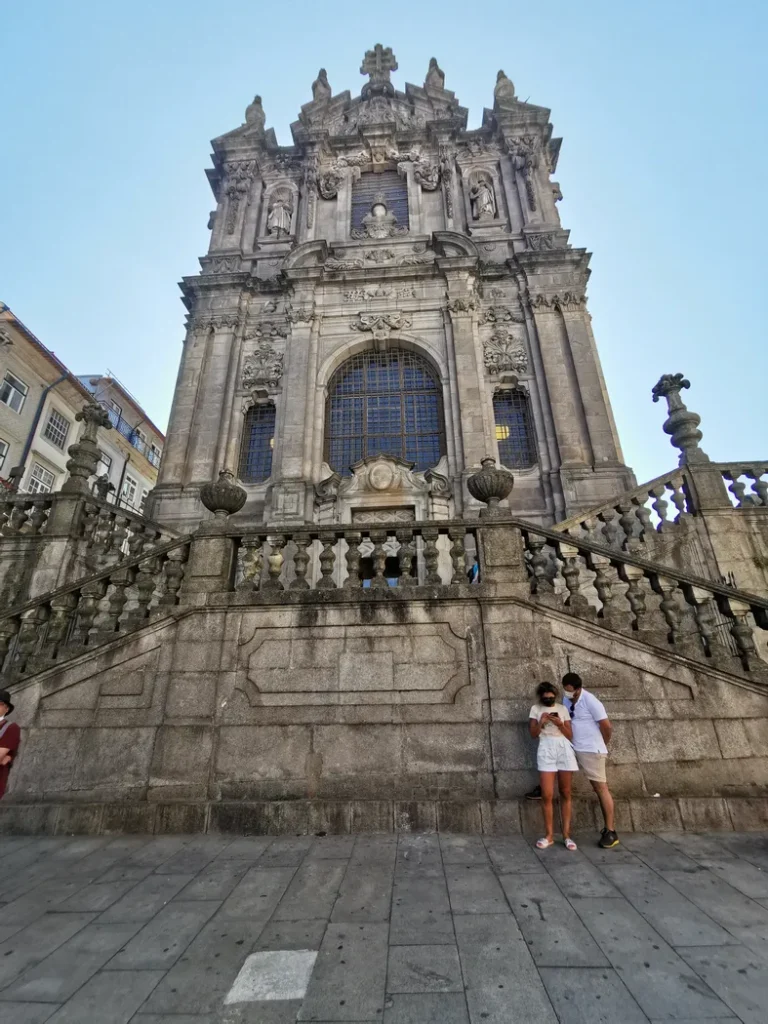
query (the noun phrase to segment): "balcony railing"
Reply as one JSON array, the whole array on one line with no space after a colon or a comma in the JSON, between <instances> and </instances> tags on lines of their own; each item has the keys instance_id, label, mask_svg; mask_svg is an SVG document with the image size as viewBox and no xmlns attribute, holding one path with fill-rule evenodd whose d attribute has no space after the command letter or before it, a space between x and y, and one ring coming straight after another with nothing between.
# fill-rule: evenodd
<instances>
[{"instance_id":1,"label":"balcony railing","mask_svg":"<svg viewBox=\"0 0 768 1024\"><path fill-rule=\"evenodd\" d=\"M138 435L136 428L123 419L123 417L112 408L107 408L106 411L114 428L130 442L132 446L142 453L153 466L159 468L161 456L146 442Z\"/></svg>"}]
</instances>

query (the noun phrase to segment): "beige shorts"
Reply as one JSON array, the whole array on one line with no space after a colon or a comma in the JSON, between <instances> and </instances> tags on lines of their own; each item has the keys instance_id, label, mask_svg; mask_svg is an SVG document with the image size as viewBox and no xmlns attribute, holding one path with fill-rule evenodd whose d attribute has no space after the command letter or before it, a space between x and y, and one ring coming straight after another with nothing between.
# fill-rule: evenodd
<instances>
[{"instance_id":1,"label":"beige shorts","mask_svg":"<svg viewBox=\"0 0 768 1024\"><path fill-rule=\"evenodd\" d=\"M580 751L576 750L575 753L580 769L584 772L590 781L606 783L606 769L607 755L601 753Z\"/></svg>"}]
</instances>

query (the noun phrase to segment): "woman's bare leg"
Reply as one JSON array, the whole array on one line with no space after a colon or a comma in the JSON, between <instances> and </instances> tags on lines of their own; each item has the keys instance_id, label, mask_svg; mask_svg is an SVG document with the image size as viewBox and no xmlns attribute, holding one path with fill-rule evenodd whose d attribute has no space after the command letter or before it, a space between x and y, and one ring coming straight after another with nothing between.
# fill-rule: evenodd
<instances>
[{"instance_id":1,"label":"woman's bare leg","mask_svg":"<svg viewBox=\"0 0 768 1024\"><path fill-rule=\"evenodd\" d=\"M572 772L568 771L558 771L558 785L560 796L560 810L562 826L562 833L564 838L569 838L570 834L572 810L572 798L571 794L572 782Z\"/></svg>"},{"instance_id":2,"label":"woman's bare leg","mask_svg":"<svg viewBox=\"0 0 768 1024\"><path fill-rule=\"evenodd\" d=\"M540 782L542 798L542 808L544 820L546 838L552 842L554 838L553 831L553 803L556 772L540 772Z\"/></svg>"}]
</instances>

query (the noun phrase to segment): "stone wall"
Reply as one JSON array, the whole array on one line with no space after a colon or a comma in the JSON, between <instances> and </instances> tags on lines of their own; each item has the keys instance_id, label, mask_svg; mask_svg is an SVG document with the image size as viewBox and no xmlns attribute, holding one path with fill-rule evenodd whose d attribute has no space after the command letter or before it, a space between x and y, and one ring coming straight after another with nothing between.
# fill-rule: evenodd
<instances>
[{"instance_id":1,"label":"stone wall","mask_svg":"<svg viewBox=\"0 0 768 1024\"><path fill-rule=\"evenodd\" d=\"M558 679L570 665L605 702L615 726L609 777L619 805L619 827L751 827L768 815L768 693L755 684L515 596L495 597L484 588L459 586L444 600L351 599L343 593L283 605L208 607L186 610L16 687L14 697L25 740L0 812L0 829L299 831L436 827L496 831L538 827L537 810L519 799L536 782L535 753L525 722L535 686L541 679ZM585 779L577 779L578 822L594 825L595 804Z\"/></svg>"}]
</instances>

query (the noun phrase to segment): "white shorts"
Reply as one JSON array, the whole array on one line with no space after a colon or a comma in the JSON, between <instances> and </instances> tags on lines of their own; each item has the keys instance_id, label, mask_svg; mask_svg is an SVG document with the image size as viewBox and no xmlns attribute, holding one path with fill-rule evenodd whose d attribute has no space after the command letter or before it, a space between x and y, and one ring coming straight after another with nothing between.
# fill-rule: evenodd
<instances>
[{"instance_id":1,"label":"white shorts","mask_svg":"<svg viewBox=\"0 0 768 1024\"><path fill-rule=\"evenodd\" d=\"M564 737L558 737L540 736L537 755L537 764L539 772L578 771L579 767L571 743Z\"/></svg>"}]
</instances>

